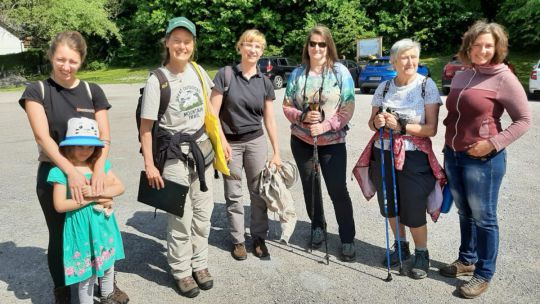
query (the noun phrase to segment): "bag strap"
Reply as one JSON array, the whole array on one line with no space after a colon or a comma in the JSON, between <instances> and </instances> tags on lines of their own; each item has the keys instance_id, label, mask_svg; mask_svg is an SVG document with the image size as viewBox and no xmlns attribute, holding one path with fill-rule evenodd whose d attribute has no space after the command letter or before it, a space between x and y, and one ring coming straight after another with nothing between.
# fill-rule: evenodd
<instances>
[{"instance_id":1,"label":"bag strap","mask_svg":"<svg viewBox=\"0 0 540 304\"><path fill-rule=\"evenodd\" d=\"M157 121L160 121L166 110L170 101L171 92L169 84L167 78L161 69L157 68L150 73L153 74L158 78L160 90L160 105L159 107Z\"/></svg>"},{"instance_id":2,"label":"bag strap","mask_svg":"<svg viewBox=\"0 0 540 304\"><path fill-rule=\"evenodd\" d=\"M426 76L423 81L422 84L422 91L421 93L422 99L425 99L425 93L427 81L429 77L427 76Z\"/></svg>"},{"instance_id":3,"label":"bag strap","mask_svg":"<svg viewBox=\"0 0 540 304\"><path fill-rule=\"evenodd\" d=\"M40 88L41 94L41 96L44 102L45 99L45 91L43 81L39 80L41 81L38 81Z\"/></svg>"},{"instance_id":4,"label":"bag strap","mask_svg":"<svg viewBox=\"0 0 540 304\"><path fill-rule=\"evenodd\" d=\"M93 101L93 96L88 82L84 81L82 81L85 86L85 87L87 91L87 93L91 101Z\"/></svg>"},{"instance_id":5,"label":"bag strap","mask_svg":"<svg viewBox=\"0 0 540 304\"><path fill-rule=\"evenodd\" d=\"M383 99L384 99L389 90L390 84L390 82L393 80L387 80L385 84L384 90L383 93L383 97L382 95Z\"/></svg>"},{"instance_id":6,"label":"bag strap","mask_svg":"<svg viewBox=\"0 0 540 304\"><path fill-rule=\"evenodd\" d=\"M195 70L201 84L203 93L205 111L209 111L209 109L207 91L204 79L199 67L197 63L193 61L191 63Z\"/></svg>"}]
</instances>

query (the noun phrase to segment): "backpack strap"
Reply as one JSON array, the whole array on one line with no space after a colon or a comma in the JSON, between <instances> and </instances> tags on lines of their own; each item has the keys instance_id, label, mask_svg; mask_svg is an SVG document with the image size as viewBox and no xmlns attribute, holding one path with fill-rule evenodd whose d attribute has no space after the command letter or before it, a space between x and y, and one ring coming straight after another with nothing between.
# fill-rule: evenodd
<instances>
[{"instance_id":1,"label":"backpack strap","mask_svg":"<svg viewBox=\"0 0 540 304\"><path fill-rule=\"evenodd\" d=\"M93 96L88 82L84 81L82 81L84 84L87 91L88 95L91 101L92 100L93 102Z\"/></svg>"},{"instance_id":2,"label":"backpack strap","mask_svg":"<svg viewBox=\"0 0 540 304\"><path fill-rule=\"evenodd\" d=\"M387 80L389 81L386 81L383 93L383 99L384 99L389 90L390 84L392 80Z\"/></svg>"},{"instance_id":3,"label":"backpack strap","mask_svg":"<svg viewBox=\"0 0 540 304\"><path fill-rule=\"evenodd\" d=\"M422 82L422 91L421 93L422 99L425 99L425 93L427 81L429 77L427 75Z\"/></svg>"},{"instance_id":4,"label":"backpack strap","mask_svg":"<svg viewBox=\"0 0 540 304\"><path fill-rule=\"evenodd\" d=\"M167 108L170 101L171 92L170 88L169 83L165 75L161 69L157 68L150 73L153 74L158 78L160 90L160 104L158 112L157 121L159 122L164 114Z\"/></svg>"},{"instance_id":5,"label":"backpack strap","mask_svg":"<svg viewBox=\"0 0 540 304\"><path fill-rule=\"evenodd\" d=\"M42 99L45 100L45 91L43 81L39 80L41 81L38 81L40 87L41 95Z\"/></svg>"}]
</instances>

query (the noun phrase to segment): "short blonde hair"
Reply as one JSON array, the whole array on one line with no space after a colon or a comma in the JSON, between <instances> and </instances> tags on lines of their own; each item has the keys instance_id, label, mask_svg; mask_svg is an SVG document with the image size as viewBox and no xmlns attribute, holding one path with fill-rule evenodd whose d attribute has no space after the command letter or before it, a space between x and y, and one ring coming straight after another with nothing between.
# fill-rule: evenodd
<instances>
[{"instance_id":1,"label":"short blonde hair","mask_svg":"<svg viewBox=\"0 0 540 304\"><path fill-rule=\"evenodd\" d=\"M496 23L488 23L484 21L478 21L474 23L462 37L462 43L458 55L461 62L467 65L471 65L472 63L469 54L470 49L478 37L483 34L491 34L495 41L495 50L494 55L490 63L493 64L498 64L504 61L508 53L508 37L503 27Z\"/></svg>"},{"instance_id":2,"label":"short blonde hair","mask_svg":"<svg viewBox=\"0 0 540 304\"><path fill-rule=\"evenodd\" d=\"M238 52L239 51L243 43L248 42L256 42L261 44L263 49L263 51L266 47L266 40L264 34L262 34L259 30L255 29L250 29L245 31L244 31L238 40L236 44L236 48Z\"/></svg>"}]
</instances>

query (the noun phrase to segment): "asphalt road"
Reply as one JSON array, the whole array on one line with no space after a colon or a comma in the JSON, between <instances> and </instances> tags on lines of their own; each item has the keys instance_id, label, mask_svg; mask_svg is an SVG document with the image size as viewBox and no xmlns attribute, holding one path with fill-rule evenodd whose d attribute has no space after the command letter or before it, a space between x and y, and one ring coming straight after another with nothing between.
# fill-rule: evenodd
<instances>
[{"instance_id":1,"label":"asphalt road","mask_svg":"<svg viewBox=\"0 0 540 304\"><path fill-rule=\"evenodd\" d=\"M392 283L383 282L387 271L380 264L385 251L384 219L379 215L376 201L366 202L355 180L348 179L348 186L354 205L357 257L353 263L343 263L337 259L340 245L334 213L328 195L324 197L328 226L331 261L329 267L320 262L325 254L320 250L310 253L305 250L309 237L309 221L305 210L300 182L292 188L299 220L289 248L274 241L279 235L279 223L272 220L269 243L270 261L262 261L250 255L246 261L236 261L231 257L224 204L222 180L215 181L215 200L210 238L209 261L210 270L215 279L215 287L191 301L177 294L166 260L166 216L160 211L154 219L154 210L135 201L139 172L144 165L139 154L134 114L140 85L103 85L104 89L113 107L110 112L112 128L112 149L110 157L114 170L125 181L126 193L118 199L115 208L125 245L126 259L117 263L119 286L129 294L132 303L455 303L467 301L458 297L454 291L459 280L441 277L437 268L456 259L459 242L458 218L455 207L437 222L428 224L431 266L428 278L418 281L394 274ZM52 286L46 264L47 229L35 192L35 185L37 149L25 115L17 103L21 92L0 93L0 135L2 139L0 160L0 198L0 303L50 303ZM530 101L535 124L525 136L509 147L507 173L502 186L499 203L500 247L497 272L487 293L470 303L539 303L540 263L538 251L540 247L539 195L540 167L537 157L540 132L540 102ZM371 95L357 95L355 112L348 137L348 175L371 135L366 125L370 109ZM291 160L289 125L280 108L284 89L277 92L276 113L281 154L284 160ZM440 161L444 132L442 125L433 142ZM248 197L244 197L245 209L249 215ZM440 117L447 115L442 107ZM505 116L503 125L510 120Z\"/></svg>"}]
</instances>

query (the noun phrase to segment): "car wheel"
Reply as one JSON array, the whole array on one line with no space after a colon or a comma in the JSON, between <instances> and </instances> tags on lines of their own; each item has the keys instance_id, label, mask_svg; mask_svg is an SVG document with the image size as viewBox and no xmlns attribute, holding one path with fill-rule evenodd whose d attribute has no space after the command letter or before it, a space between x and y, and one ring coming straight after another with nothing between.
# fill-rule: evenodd
<instances>
[{"instance_id":1,"label":"car wheel","mask_svg":"<svg viewBox=\"0 0 540 304\"><path fill-rule=\"evenodd\" d=\"M368 94L370 91L370 89L368 88L361 88L361 93L366 94Z\"/></svg>"},{"instance_id":2,"label":"car wheel","mask_svg":"<svg viewBox=\"0 0 540 304\"><path fill-rule=\"evenodd\" d=\"M281 89L283 86L283 78L281 76L277 75L274 77L273 84L274 88L277 89Z\"/></svg>"},{"instance_id":3,"label":"car wheel","mask_svg":"<svg viewBox=\"0 0 540 304\"><path fill-rule=\"evenodd\" d=\"M442 89L443 95L448 95L450 91L450 88L446 87L443 87Z\"/></svg>"}]
</instances>

